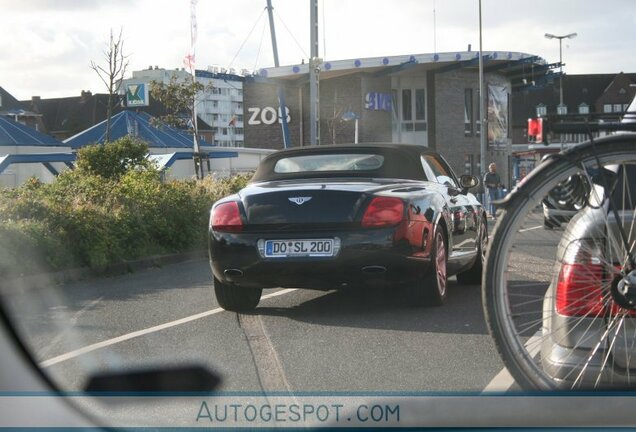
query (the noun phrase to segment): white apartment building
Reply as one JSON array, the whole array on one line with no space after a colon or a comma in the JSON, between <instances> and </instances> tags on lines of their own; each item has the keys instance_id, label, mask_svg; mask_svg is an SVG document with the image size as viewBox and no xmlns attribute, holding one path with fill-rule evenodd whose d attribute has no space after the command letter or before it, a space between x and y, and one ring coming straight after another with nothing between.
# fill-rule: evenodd
<instances>
[{"instance_id":1,"label":"white apartment building","mask_svg":"<svg viewBox=\"0 0 636 432\"><path fill-rule=\"evenodd\" d=\"M214 145L222 147L244 147L243 80L243 76L236 74L234 70L227 70L212 65L206 70L196 70L196 80L207 86L212 82L213 90L197 95L197 114L199 118L212 127L214 134ZM174 74L180 80L190 79L190 72L184 69L166 69L155 66L144 70L132 71L132 78L123 80L122 89L126 89L131 84L149 83L153 81L168 83Z\"/></svg>"}]
</instances>

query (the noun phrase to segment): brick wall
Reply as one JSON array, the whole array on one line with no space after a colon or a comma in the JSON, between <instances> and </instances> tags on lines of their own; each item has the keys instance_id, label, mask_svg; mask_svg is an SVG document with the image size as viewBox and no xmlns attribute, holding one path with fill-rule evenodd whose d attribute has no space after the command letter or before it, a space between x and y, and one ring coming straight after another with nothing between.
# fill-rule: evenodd
<instances>
[{"instance_id":1,"label":"brick wall","mask_svg":"<svg viewBox=\"0 0 636 432\"><path fill-rule=\"evenodd\" d=\"M243 94L244 116L244 128L245 146L254 148L283 149L283 136L281 124L277 120L272 124L263 123L263 117L267 122L272 116L271 110L264 114L263 110L270 107L278 112L279 103L278 96L279 86L275 84L249 81L244 84ZM296 85L285 84L284 89L285 102L289 110L290 120L288 124L292 146L299 146L302 126L299 89Z\"/></svg>"},{"instance_id":2,"label":"brick wall","mask_svg":"<svg viewBox=\"0 0 636 432\"><path fill-rule=\"evenodd\" d=\"M465 155L473 155L473 173L477 176L480 150L480 140L476 130L476 123L479 118L478 105L478 75L476 71L459 70L451 72L436 74L429 73L427 81L429 147L441 153L448 161L458 175L465 173ZM389 76L377 77L370 74L359 73L337 78L320 81L321 127L321 145L335 144L354 143L354 121L346 122L339 119L345 111L353 111L359 115L359 142L392 142L392 112L365 110L365 94L372 93L391 94L391 80ZM252 116L250 108L278 107L277 86L269 83L246 82L244 89L245 123L245 146L279 149L283 147L281 127L278 122L271 125L259 124L249 124ZM290 130L293 146L309 145L310 137L309 83L298 84L286 83L285 94L291 117ZM473 89L473 133L466 137L464 122L464 91L468 88ZM508 168L507 151L488 151L485 163L496 162L507 186L510 182L505 179ZM499 74L486 74L486 83L510 87L509 82Z\"/></svg>"},{"instance_id":3,"label":"brick wall","mask_svg":"<svg viewBox=\"0 0 636 432\"><path fill-rule=\"evenodd\" d=\"M359 142L391 142L391 112L366 110L364 106L365 95L370 92L387 94L391 93L390 77L374 77L367 74L356 74L349 76L320 81L321 126L320 135L322 145L350 143L354 143L355 121L342 121L341 116L346 112L351 111L359 115ZM278 108L278 85L253 81L246 83L243 94L245 111L245 146L278 149L283 148L281 125L277 122L271 125L263 124L259 114L254 118L254 111L249 110L256 108L261 110L266 107ZM291 117L289 127L293 147L310 144L310 129L309 84L305 83L300 86L285 83L285 98ZM249 124L257 121L262 124Z\"/></svg>"},{"instance_id":4,"label":"brick wall","mask_svg":"<svg viewBox=\"0 0 636 432\"><path fill-rule=\"evenodd\" d=\"M465 171L466 155L472 155L473 161L473 174L478 175L477 166L480 159L480 136L476 133L477 127L476 123L479 118L479 103L478 99L479 85L478 73L471 71L459 71L436 74L434 80L434 95L435 124L434 147L436 151L443 155L456 173L461 176ZM508 157L506 151L498 151L488 150L485 163L496 162L505 184L509 183L505 178L508 171ZM465 89L472 89L473 99L473 133L469 135L465 133L464 110L464 103ZM506 79L496 74L487 74L485 80L487 84L511 87Z\"/></svg>"}]
</instances>

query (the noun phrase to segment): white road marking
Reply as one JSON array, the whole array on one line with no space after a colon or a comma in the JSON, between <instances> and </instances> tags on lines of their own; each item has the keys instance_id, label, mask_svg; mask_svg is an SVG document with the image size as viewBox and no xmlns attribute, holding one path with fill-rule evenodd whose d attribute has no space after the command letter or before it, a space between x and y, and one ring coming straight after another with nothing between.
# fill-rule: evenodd
<instances>
[{"instance_id":1,"label":"white road marking","mask_svg":"<svg viewBox=\"0 0 636 432\"><path fill-rule=\"evenodd\" d=\"M537 226L525 229L519 230L519 233L521 233L529 231L538 229L543 228L541 225L539 226Z\"/></svg>"},{"instance_id":2,"label":"white road marking","mask_svg":"<svg viewBox=\"0 0 636 432\"><path fill-rule=\"evenodd\" d=\"M495 392L505 392L509 390L515 382L515 381L505 366L491 381L482 391L482 393ZM526 348L532 344L533 348L529 350L529 354L534 357L538 354L541 344L539 342L541 338L541 332L539 331L529 339L525 344Z\"/></svg>"},{"instance_id":3,"label":"white road marking","mask_svg":"<svg viewBox=\"0 0 636 432\"><path fill-rule=\"evenodd\" d=\"M45 348L43 352L40 355L43 357L49 354L52 349L63 339L66 337L75 325L80 317L87 311L91 309L97 305L104 297L100 295L100 297L90 302L77 312L65 326L65 329L54 338L50 342Z\"/></svg>"},{"instance_id":4,"label":"white road marking","mask_svg":"<svg viewBox=\"0 0 636 432\"><path fill-rule=\"evenodd\" d=\"M262 390L266 393L281 391L285 391L291 393L292 389L286 377L282 363L271 341L260 315L238 313L239 323L243 330L245 335L253 357L255 366Z\"/></svg>"},{"instance_id":5,"label":"white road marking","mask_svg":"<svg viewBox=\"0 0 636 432\"><path fill-rule=\"evenodd\" d=\"M207 311L155 326L133 332L100 342L89 345L81 348L52 358L42 362L39 365L42 369L77 357L102 348L114 345L118 343L180 325L220 313L226 311L220 307ZM296 291L296 289L285 289L263 296L260 300L265 300L270 298L287 294Z\"/></svg>"},{"instance_id":6,"label":"white road marking","mask_svg":"<svg viewBox=\"0 0 636 432\"><path fill-rule=\"evenodd\" d=\"M482 391L482 393L495 392L505 392L514 384L514 380L505 366L491 381Z\"/></svg>"}]
</instances>

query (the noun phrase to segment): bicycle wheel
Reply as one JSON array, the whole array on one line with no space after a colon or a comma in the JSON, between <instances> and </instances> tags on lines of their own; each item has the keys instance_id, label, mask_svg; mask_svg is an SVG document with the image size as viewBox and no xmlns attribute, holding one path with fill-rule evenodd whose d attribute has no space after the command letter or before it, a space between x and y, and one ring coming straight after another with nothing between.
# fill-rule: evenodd
<instances>
[{"instance_id":1,"label":"bicycle wheel","mask_svg":"<svg viewBox=\"0 0 636 432\"><path fill-rule=\"evenodd\" d=\"M636 138L632 134L609 137L581 145L545 161L530 174L524 183L502 203L502 212L491 239L482 281L484 309L489 329L504 363L511 374L525 390L636 388L636 275L634 259L636 247Z\"/></svg>"}]
</instances>

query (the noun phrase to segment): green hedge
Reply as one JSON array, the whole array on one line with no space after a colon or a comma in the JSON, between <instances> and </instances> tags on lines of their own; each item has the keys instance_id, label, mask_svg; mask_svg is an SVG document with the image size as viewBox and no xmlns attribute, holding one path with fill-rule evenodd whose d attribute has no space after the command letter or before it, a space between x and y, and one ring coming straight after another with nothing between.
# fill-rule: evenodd
<instances>
[{"instance_id":1,"label":"green hedge","mask_svg":"<svg viewBox=\"0 0 636 432\"><path fill-rule=\"evenodd\" d=\"M128 151L138 156L140 143L132 143L127 139L122 146L120 141L100 146L92 146L78 154L78 169L64 172L52 184L44 184L32 179L17 189L0 189L0 277L9 274L29 274L85 266L98 270L119 262L151 255L184 252L204 248L207 242L207 226L211 204L219 198L237 191L249 181L250 176L240 175L224 179L184 180L163 182L159 172L151 166L128 161L123 165L117 163ZM116 169L111 169L105 153L112 155ZM85 159L96 155L100 164L91 164ZM109 147L118 145L124 148L124 153Z\"/></svg>"}]
</instances>

